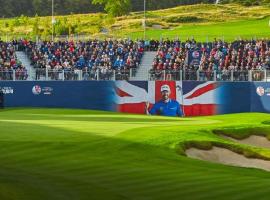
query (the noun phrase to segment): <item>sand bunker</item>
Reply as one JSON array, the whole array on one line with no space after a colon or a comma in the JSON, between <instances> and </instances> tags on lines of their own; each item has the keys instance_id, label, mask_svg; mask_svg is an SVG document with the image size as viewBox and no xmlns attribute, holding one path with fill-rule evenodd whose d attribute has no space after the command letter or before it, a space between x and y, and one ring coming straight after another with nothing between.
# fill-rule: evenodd
<instances>
[{"instance_id":1,"label":"sand bunker","mask_svg":"<svg viewBox=\"0 0 270 200\"><path fill-rule=\"evenodd\" d=\"M265 170L270 171L270 161L263 160L259 159L247 158L244 156L223 148L215 147L214 147L210 150L202 150L194 148L191 148L186 150L186 154L188 157L207 161L229 165L243 167L252 168L256 168Z\"/></svg>"},{"instance_id":2,"label":"sand bunker","mask_svg":"<svg viewBox=\"0 0 270 200\"><path fill-rule=\"evenodd\" d=\"M235 142L237 142L242 144L246 144L258 147L267 148L269 148L270 150L270 142L266 137L262 136L253 135L247 138L243 139L240 140L236 139L226 136L223 135L221 136L227 139L231 140Z\"/></svg>"}]
</instances>

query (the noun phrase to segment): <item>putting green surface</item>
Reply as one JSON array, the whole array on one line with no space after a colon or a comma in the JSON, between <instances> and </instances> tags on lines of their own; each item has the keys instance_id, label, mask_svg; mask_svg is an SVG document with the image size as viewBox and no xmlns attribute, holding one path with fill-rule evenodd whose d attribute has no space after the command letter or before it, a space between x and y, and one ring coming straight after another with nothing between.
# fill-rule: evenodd
<instances>
[{"instance_id":1,"label":"putting green surface","mask_svg":"<svg viewBox=\"0 0 270 200\"><path fill-rule=\"evenodd\" d=\"M227 166L191 159L181 155L184 151L183 147L187 143L213 142L229 146L236 149L245 150L268 159L270 158L270 150L236 143L224 139L213 133L213 129L234 134L255 134L270 135L270 114L250 113L207 117L181 118L173 118L119 114L104 112L81 110L47 109L8 109L0 111L0 199L32 200L65 199L111 199L196 199L269 199L270 193L270 173L262 170Z\"/></svg>"}]
</instances>

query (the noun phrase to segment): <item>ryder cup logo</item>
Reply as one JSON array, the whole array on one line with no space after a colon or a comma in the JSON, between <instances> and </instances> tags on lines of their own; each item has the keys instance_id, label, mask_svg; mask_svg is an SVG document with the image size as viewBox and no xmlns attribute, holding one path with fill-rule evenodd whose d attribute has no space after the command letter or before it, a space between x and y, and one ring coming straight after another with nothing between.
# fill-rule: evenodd
<instances>
[{"instance_id":1,"label":"ryder cup logo","mask_svg":"<svg viewBox=\"0 0 270 200\"><path fill-rule=\"evenodd\" d=\"M200 57L200 53L198 51L194 51L192 54L193 58L199 58Z\"/></svg>"},{"instance_id":2,"label":"ryder cup logo","mask_svg":"<svg viewBox=\"0 0 270 200\"><path fill-rule=\"evenodd\" d=\"M40 86L39 85L35 85L32 89L32 93L35 95L39 95L41 92L42 91Z\"/></svg>"},{"instance_id":3,"label":"ryder cup logo","mask_svg":"<svg viewBox=\"0 0 270 200\"><path fill-rule=\"evenodd\" d=\"M259 96L263 96L265 93L265 91L263 87L259 86L260 87L257 87L256 91Z\"/></svg>"}]
</instances>

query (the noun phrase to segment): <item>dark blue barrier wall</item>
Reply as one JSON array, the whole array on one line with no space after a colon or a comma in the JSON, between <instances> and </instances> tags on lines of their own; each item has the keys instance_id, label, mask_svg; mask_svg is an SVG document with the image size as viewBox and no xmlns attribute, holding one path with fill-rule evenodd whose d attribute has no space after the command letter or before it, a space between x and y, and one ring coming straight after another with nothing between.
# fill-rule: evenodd
<instances>
[{"instance_id":1,"label":"dark blue barrier wall","mask_svg":"<svg viewBox=\"0 0 270 200\"><path fill-rule=\"evenodd\" d=\"M118 84L112 81L87 81L83 82L79 81L67 81L31 82L21 81L15 82L9 81L5 82L0 80L0 88L5 94L5 107L48 107L71 108L93 109L98 110L117 111L116 100L116 88ZM216 110L213 114L235 113L242 112L270 112L270 83L230 82L217 82L212 90L212 96L209 95L209 99L212 104L215 104ZM188 97L192 92L194 97L194 106L198 106L198 98L200 101L200 94L209 92L209 86L206 84L213 85L213 82L184 81L182 84L184 96L188 99L188 101L184 99L184 102L192 102L193 100ZM143 89L149 94L150 86L154 82L146 82L140 81L141 84L132 82L130 82L131 90L136 91L135 86L141 89L137 90L139 91ZM122 95L131 96L131 98L133 93L128 90L122 91ZM202 100L201 104L207 104L206 100ZM159 91L160 89L154 88L154 90Z\"/></svg>"},{"instance_id":2,"label":"dark blue barrier wall","mask_svg":"<svg viewBox=\"0 0 270 200\"><path fill-rule=\"evenodd\" d=\"M0 88L4 91L5 95L5 107L51 107L74 108L92 109L101 110L114 110L113 103L113 82L81 82L77 81L71 82L52 82L48 81L40 82L27 82L24 81L20 82L0 82Z\"/></svg>"},{"instance_id":3,"label":"dark blue barrier wall","mask_svg":"<svg viewBox=\"0 0 270 200\"><path fill-rule=\"evenodd\" d=\"M252 83L250 88L251 102L251 112L265 112L269 113L270 111L270 83L268 83L254 82L256 83Z\"/></svg>"},{"instance_id":4,"label":"dark blue barrier wall","mask_svg":"<svg viewBox=\"0 0 270 200\"><path fill-rule=\"evenodd\" d=\"M250 94L250 90L251 84L248 82L219 82L220 88L217 93L217 98L219 99L220 105L219 107L218 105L218 114L237 113L246 112L250 112L252 102L251 99Z\"/></svg>"}]
</instances>

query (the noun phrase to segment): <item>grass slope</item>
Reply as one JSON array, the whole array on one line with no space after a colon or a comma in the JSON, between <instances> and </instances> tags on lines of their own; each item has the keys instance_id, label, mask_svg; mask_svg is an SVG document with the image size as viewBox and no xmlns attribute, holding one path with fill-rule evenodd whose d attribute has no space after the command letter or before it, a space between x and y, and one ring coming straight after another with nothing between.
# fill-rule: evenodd
<instances>
[{"instance_id":1,"label":"grass slope","mask_svg":"<svg viewBox=\"0 0 270 200\"><path fill-rule=\"evenodd\" d=\"M148 30L147 34L149 38L169 38L173 39L178 38L185 40L188 38L194 38L198 41L207 42L211 42L215 38L227 41L231 41L241 39L258 39L265 38L269 39L270 26L268 28L268 19L260 19L258 20L248 20L229 22L224 22L209 24L208 25L204 24L185 24L170 30ZM142 33L138 32L136 33L132 33L130 34L132 38L142 38Z\"/></svg>"},{"instance_id":2,"label":"grass slope","mask_svg":"<svg viewBox=\"0 0 270 200\"><path fill-rule=\"evenodd\" d=\"M262 134L270 134L270 126L266 123L270 121L270 115L255 113L205 117L187 118L183 119L134 115L128 115L94 111L53 109L7 109L0 112L0 200L13 199L19 200L44 199L130 199L218 199L269 199L270 173L261 170L232 167L191 159L177 154L187 142L216 142L233 145L239 149L247 149L270 159L270 150L252 147L227 141L214 134L212 130L246 129L260 127L264 130Z\"/></svg>"},{"instance_id":3,"label":"grass slope","mask_svg":"<svg viewBox=\"0 0 270 200\"><path fill-rule=\"evenodd\" d=\"M269 28L270 7L266 5L262 6L258 6L246 7L241 5L233 4L218 5L210 4L196 4L198 5L181 6L168 9L152 11L147 11L147 19L146 24L147 26L146 37L158 39L162 37L167 37L172 38L179 37L183 39L194 36L199 41L204 41L211 40L215 37L230 41L239 37L249 39L253 37L260 38L269 37ZM64 34L73 33L86 35L87 37L78 39L111 37L122 38L130 37L134 39L139 38L143 38L144 35L142 26L143 12L136 12L129 15L120 17L113 19L107 18L105 14L100 13L94 14L86 14L62 16L57 16L56 19L62 23L61 27L56 28L56 32L61 29ZM51 23L50 25L51 17L42 17L30 18L23 16L10 19L0 19L0 34L5 40L16 36L19 37L26 35L35 39L33 31L37 32L44 38L50 39ZM110 32L105 35L101 32L102 28L105 28ZM163 29L159 30L152 26L158 25ZM38 27L34 26L38 23Z\"/></svg>"}]
</instances>

